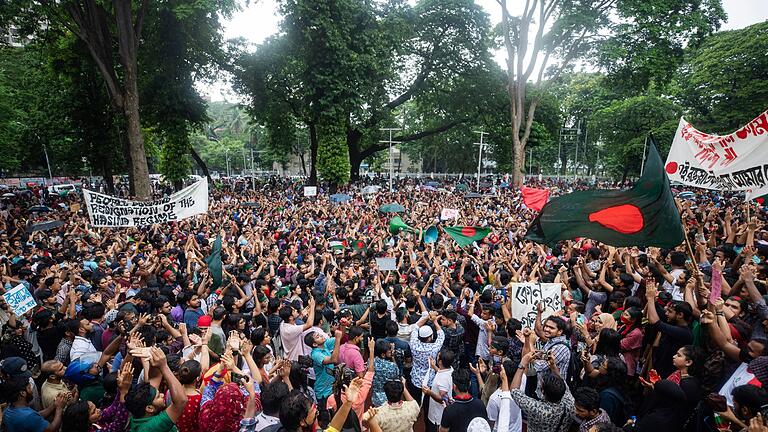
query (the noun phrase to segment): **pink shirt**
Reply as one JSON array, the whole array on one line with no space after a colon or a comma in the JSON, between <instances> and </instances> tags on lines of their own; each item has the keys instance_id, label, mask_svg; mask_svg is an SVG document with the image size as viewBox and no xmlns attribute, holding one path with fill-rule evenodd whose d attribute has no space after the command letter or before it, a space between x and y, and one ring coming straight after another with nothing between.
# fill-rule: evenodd
<instances>
[{"instance_id":1,"label":"pink shirt","mask_svg":"<svg viewBox=\"0 0 768 432\"><path fill-rule=\"evenodd\" d=\"M372 384L372 380L374 376L374 371L367 371L363 378L363 383L360 389L357 402L351 407L356 413L358 418L361 423L361 429L362 427L362 420L365 410L365 406ZM333 394L327 398L327 408L335 410L337 406L334 395ZM341 395L342 403L347 400L344 392L343 391ZM339 348L343 348L343 346Z\"/></svg>"},{"instance_id":2,"label":"pink shirt","mask_svg":"<svg viewBox=\"0 0 768 432\"><path fill-rule=\"evenodd\" d=\"M351 369L358 373L365 371L366 368L358 346L349 343L345 343L340 347L339 356L340 363L344 363Z\"/></svg>"}]
</instances>

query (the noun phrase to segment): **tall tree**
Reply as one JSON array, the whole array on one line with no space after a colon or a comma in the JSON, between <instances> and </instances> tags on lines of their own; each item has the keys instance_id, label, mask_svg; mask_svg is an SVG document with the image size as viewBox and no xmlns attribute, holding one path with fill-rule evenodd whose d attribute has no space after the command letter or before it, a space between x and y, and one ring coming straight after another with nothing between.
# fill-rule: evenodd
<instances>
[{"instance_id":1,"label":"tall tree","mask_svg":"<svg viewBox=\"0 0 768 432\"><path fill-rule=\"evenodd\" d=\"M633 58L644 59L648 57L647 52L659 52L662 47L683 46L714 31L725 16L718 0L655 0L650 2L642 0L577 0L573 1L553 0L526 0L520 16L514 16L507 6L507 0L497 0L502 10L501 29L507 56L508 94L510 101L510 122L513 144L512 149L514 165L513 180L516 185L522 184L522 169L525 165L525 147L529 138L538 102L535 97L526 107L526 90L529 80L541 90L547 90L576 59L595 54L603 44L613 42L615 46L622 46L621 37L627 34L637 34L632 40ZM674 29L683 27L685 31L648 31L657 20ZM694 9L703 3L707 5L702 14L686 14L673 12Z\"/></svg>"},{"instance_id":2,"label":"tall tree","mask_svg":"<svg viewBox=\"0 0 768 432\"><path fill-rule=\"evenodd\" d=\"M237 74L240 88L250 97L249 107L259 121L265 121L270 129L287 128L283 122L292 120L305 126L309 133L311 161L317 161L317 127L333 123L339 118L345 118L346 137L352 178L357 178L362 160L388 147L380 142L379 128L401 124L403 105L430 91L450 91L456 80L484 66L489 56L490 37L487 15L472 0L422 0L412 8L403 0L393 0L375 3L359 0L286 0L280 3L285 19L281 27L282 33L270 39L253 54L243 58ZM422 128L406 124L397 141L408 142L446 131L469 120L464 116L449 118ZM317 176L312 162L311 180Z\"/></svg>"},{"instance_id":3,"label":"tall tree","mask_svg":"<svg viewBox=\"0 0 768 432\"><path fill-rule=\"evenodd\" d=\"M129 174L131 194L142 199L148 198L151 192L146 152L142 130L140 96L140 78L142 71L139 65L140 52L144 39L145 23L161 11L170 9L181 16L194 16L195 11L205 8L207 17L217 21L219 9L226 15L231 9L232 0L207 0L175 4L171 2L152 2L145 0L18 0L0 8L0 24L13 25L27 34L43 35L50 32L70 32L83 41L106 87L111 106L120 119L123 152Z\"/></svg>"},{"instance_id":4,"label":"tall tree","mask_svg":"<svg viewBox=\"0 0 768 432\"><path fill-rule=\"evenodd\" d=\"M768 21L739 30L720 32L706 39L700 47L690 50L683 65L678 72L673 89L676 99L690 111L691 119L697 127L706 132L725 134L732 132L754 118L768 107L768 55Z\"/></svg>"}]
</instances>

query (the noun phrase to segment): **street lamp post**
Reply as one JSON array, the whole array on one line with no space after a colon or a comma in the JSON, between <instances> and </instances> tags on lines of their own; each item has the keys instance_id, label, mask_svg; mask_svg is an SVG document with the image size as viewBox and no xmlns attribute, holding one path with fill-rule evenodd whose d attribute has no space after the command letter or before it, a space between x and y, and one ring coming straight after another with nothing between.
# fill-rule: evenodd
<instances>
[{"instance_id":1,"label":"street lamp post","mask_svg":"<svg viewBox=\"0 0 768 432\"><path fill-rule=\"evenodd\" d=\"M51 167L47 151L47 147L44 143L43 145L44 153L48 170L51 184L52 185L54 184L53 180Z\"/></svg>"},{"instance_id":2,"label":"street lamp post","mask_svg":"<svg viewBox=\"0 0 768 432\"><path fill-rule=\"evenodd\" d=\"M480 134L480 142L473 144L479 146L478 163L477 173L476 188L479 193L480 190L480 177L482 162L482 157L484 149L486 145L484 142L484 136L488 134L488 133L481 131L474 131L474 133Z\"/></svg>"},{"instance_id":3,"label":"street lamp post","mask_svg":"<svg viewBox=\"0 0 768 432\"><path fill-rule=\"evenodd\" d=\"M396 144L400 142L396 141L392 141L392 135L393 131L398 131L403 129L401 128L381 128L380 130L389 132L389 141L380 140L379 142L384 143L388 143L389 149L389 190L391 194L393 191L393 178L394 164L392 150L392 144Z\"/></svg>"},{"instance_id":4,"label":"street lamp post","mask_svg":"<svg viewBox=\"0 0 768 432\"><path fill-rule=\"evenodd\" d=\"M228 149L225 149L226 167L226 171L228 179L230 176L229 162L228 153Z\"/></svg>"}]
</instances>

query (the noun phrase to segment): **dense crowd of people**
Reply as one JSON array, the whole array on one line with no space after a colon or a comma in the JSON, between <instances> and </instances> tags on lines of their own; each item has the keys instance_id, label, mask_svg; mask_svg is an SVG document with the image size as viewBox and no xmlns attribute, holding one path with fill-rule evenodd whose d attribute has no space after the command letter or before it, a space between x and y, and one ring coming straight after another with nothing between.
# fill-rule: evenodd
<instances>
[{"instance_id":1,"label":"dense crowd of people","mask_svg":"<svg viewBox=\"0 0 768 432\"><path fill-rule=\"evenodd\" d=\"M35 307L20 316L0 300L0 398L2 402L2 428L8 432L177 431L181 432L376 431L612 432L622 428L639 432L739 430L767 432L763 417L768 413L768 309L766 305L768 240L765 209L735 196L700 191L678 202L689 242L672 250L636 247L618 248L589 239L574 239L553 245L539 245L523 239L535 213L524 206L519 191L496 180L481 194L469 195L455 182L399 181L395 192L362 193L358 184L339 190L350 198L333 203L324 189L315 197L305 197L299 180L272 179L254 184L221 184L211 189L209 213L173 223L137 228L98 228L90 225L81 194L53 195L41 190L5 195L0 202L0 276L5 293L21 285L35 298ZM518 282L561 283L563 309L545 314L541 303L532 329L513 314L512 300ZM455 224L492 229L487 238L463 249L441 231L436 242L425 242L424 229ZM400 203L406 210L398 214L413 230L390 233L391 213L379 212L381 204ZM222 238L222 280L219 284L207 261L217 237ZM562 183L540 185L559 193L587 186ZM443 207L460 210L456 221L440 221ZM376 258L395 258L396 270L380 270ZM64 224L36 229L52 219Z\"/></svg>"}]
</instances>

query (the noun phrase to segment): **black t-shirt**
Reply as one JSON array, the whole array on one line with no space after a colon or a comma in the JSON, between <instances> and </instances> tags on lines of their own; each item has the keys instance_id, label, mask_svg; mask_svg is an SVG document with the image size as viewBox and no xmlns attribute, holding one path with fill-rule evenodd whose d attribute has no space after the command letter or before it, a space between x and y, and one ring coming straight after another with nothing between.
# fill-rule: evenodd
<instances>
[{"instance_id":1,"label":"black t-shirt","mask_svg":"<svg viewBox=\"0 0 768 432\"><path fill-rule=\"evenodd\" d=\"M379 317L376 312L370 312L370 324L371 326L370 331L375 340L381 339L387 337L386 324L391 318L389 314L385 313L383 317Z\"/></svg>"},{"instance_id":2,"label":"black t-shirt","mask_svg":"<svg viewBox=\"0 0 768 432\"><path fill-rule=\"evenodd\" d=\"M654 348L653 363L654 367L661 377L666 377L676 370L672 363L672 358L679 348L693 343L693 334L690 326L677 326L660 321L650 327L657 329L662 333L658 347Z\"/></svg>"},{"instance_id":3,"label":"black t-shirt","mask_svg":"<svg viewBox=\"0 0 768 432\"><path fill-rule=\"evenodd\" d=\"M58 345L62 339L62 335L58 329L55 326L47 329L41 329L37 331L37 340L43 354L43 361L46 361L54 359Z\"/></svg>"},{"instance_id":4,"label":"black t-shirt","mask_svg":"<svg viewBox=\"0 0 768 432\"><path fill-rule=\"evenodd\" d=\"M455 399L452 404L445 408L441 419L440 426L447 428L451 431L466 431L471 421L477 417L481 417L487 421L487 417L486 408L480 400L473 398L466 400Z\"/></svg>"}]
</instances>

